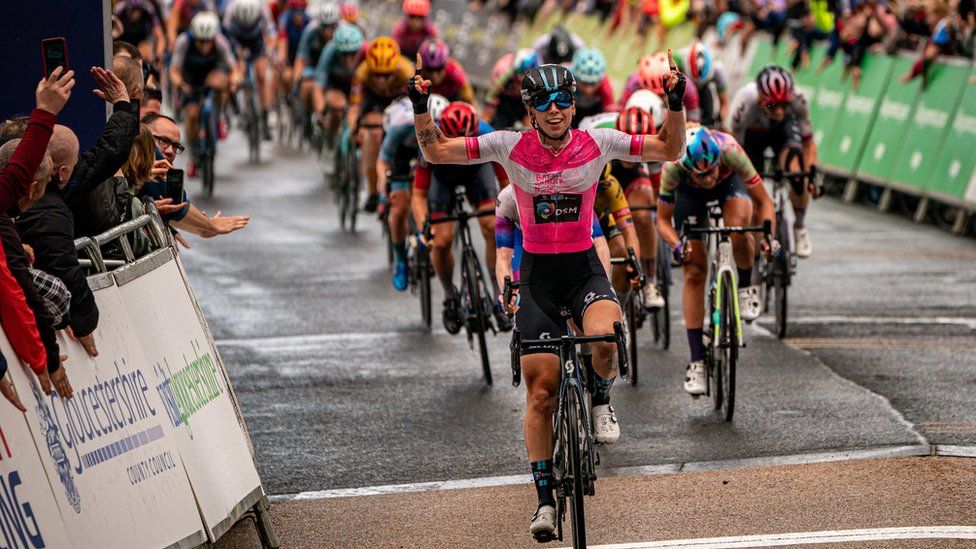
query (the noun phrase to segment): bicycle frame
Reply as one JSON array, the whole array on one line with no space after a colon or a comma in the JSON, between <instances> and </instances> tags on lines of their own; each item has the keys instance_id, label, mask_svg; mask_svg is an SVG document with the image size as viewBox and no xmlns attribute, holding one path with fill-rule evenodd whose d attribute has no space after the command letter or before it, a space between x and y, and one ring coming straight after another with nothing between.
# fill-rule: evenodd
<instances>
[{"instance_id":1,"label":"bicycle frame","mask_svg":"<svg viewBox=\"0 0 976 549\"><path fill-rule=\"evenodd\" d=\"M713 330L712 337L713 342L721 341L722 336L721 329L722 324L717 317L722 306L722 299L731 299L736 319L736 333L740 341L742 336L742 324L737 293L733 291L731 297L723 295L722 288L717 282L725 274L731 275L733 283L733 289L737 287L737 273L734 262L731 240L727 234L710 232L706 234L708 258L712 258L708 265L708 271L706 279L705 308L710 313L705 315L705 329L711 326ZM717 206L709 209L709 228L725 228L720 209Z\"/></svg>"}]
</instances>

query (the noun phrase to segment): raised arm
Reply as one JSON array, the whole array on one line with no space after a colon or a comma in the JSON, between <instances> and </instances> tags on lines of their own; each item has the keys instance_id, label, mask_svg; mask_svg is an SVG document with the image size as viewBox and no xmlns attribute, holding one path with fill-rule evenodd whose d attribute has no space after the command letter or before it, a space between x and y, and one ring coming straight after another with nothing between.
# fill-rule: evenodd
<instances>
[{"instance_id":1,"label":"raised arm","mask_svg":"<svg viewBox=\"0 0 976 549\"><path fill-rule=\"evenodd\" d=\"M653 161L674 161L681 157L685 146L685 113L683 109L683 99L686 83L684 75L678 71L669 48L668 57L670 73L664 77L664 88L667 95L668 110L664 124L658 134L645 137L642 160L646 162Z\"/></svg>"},{"instance_id":2,"label":"raised arm","mask_svg":"<svg viewBox=\"0 0 976 549\"><path fill-rule=\"evenodd\" d=\"M447 138L439 129L432 119L427 111L427 105L430 94L429 89L431 84L429 80L423 80L420 74L422 67L421 57L417 53L416 72L412 80L408 81L407 91L413 105L415 116L415 126L418 143L427 161L434 164L466 164L468 160L466 145L466 138Z\"/></svg>"}]
</instances>

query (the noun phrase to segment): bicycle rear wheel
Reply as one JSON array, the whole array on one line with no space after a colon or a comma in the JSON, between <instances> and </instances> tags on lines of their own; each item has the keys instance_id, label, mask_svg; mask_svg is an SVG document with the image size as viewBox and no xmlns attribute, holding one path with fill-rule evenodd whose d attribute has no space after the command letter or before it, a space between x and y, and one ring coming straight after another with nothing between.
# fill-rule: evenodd
<instances>
[{"instance_id":1,"label":"bicycle rear wheel","mask_svg":"<svg viewBox=\"0 0 976 549\"><path fill-rule=\"evenodd\" d=\"M626 311L629 339L628 343L629 359L629 363L627 367L629 380L632 385L637 385L638 381L638 325L640 312L638 308L643 306L639 297L635 290L631 290L630 294L626 300Z\"/></svg>"},{"instance_id":2,"label":"bicycle rear wheel","mask_svg":"<svg viewBox=\"0 0 976 549\"><path fill-rule=\"evenodd\" d=\"M788 304L788 278L783 276L774 277L774 287L775 315L776 321L775 328L777 337L781 339L785 337L787 330Z\"/></svg>"},{"instance_id":3,"label":"bicycle rear wheel","mask_svg":"<svg viewBox=\"0 0 976 549\"><path fill-rule=\"evenodd\" d=\"M493 382L488 353L485 334L490 321L486 316L481 288L478 282L478 268L476 256L470 253L465 253L464 261L465 276L467 280L466 287L470 308L468 313L469 317L470 329L475 332L478 342L478 346L485 383L490 386Z\"/></svg>"},{"instance_id":4,"label":"bicycle rear wheel","mask_svg":"<svg viewBox=\"0 0 976 549\"><path fill-rule=\"evenodd\" d=\"M351 135L346 158L346 170L347 182L345 187L346 217L349 232L355 232L356 228L356 222L359 206L359 187L360 183L359 178L357 151Z\"/></svg>"},{"instance_id":5,"label":"bicycle rear wheel","mask_svg":"<svg viewBox=\"0 0 976 549\"><path fill-rule=\"evenodd\" d=\"M584 422L585 412L578 391L571 389L567 391L563 419L563 432L560 440L563 446L563 456L566 461L560 487L562 494L570 500L570 514L573 537L573 548L586 548L585 529L584 495L585 485L583 474L583 437L587 427Z\"/></svg>"},{"instance_id":6,"label":"bicycle rear wheel","mask_svg":"<svg viewBox=\"0 0 976 549\"><path fill-rule=\"evenodd\" d=\"M662 350L669 350L671 333L670 326L670 277L671 277L669 260L663 240L660 239L658 249L659 250L656 265L656 282L659 292L663 298L664 302L664 306L654 311L654 319L655 341Z\"/></svg>"},{"instance_id":7,"label":"bicycle rear wheel","mask_svg":"<svg viewBox=\"0 0 976 549\"><path fill-rule=\"evenodd\" d=\"M261 141L260 122L260 115L258 113L253 90L247 88L244 92L245 96L243 117L247 132L248 137L249 155L250 162L255 164L260 162L260 145Z\"/></svg>"},{"instance_id":8,"label":"bicycle rear wheel","mask_svg":"<svg viewBox=\"0 0 976 549\"><path fill-rule=\"evenodd\" d=\"M418 282L420 289L420 303L422 320L425 327L429 332L432 322L431 275L431 268L429 257L429 251L425 248L418 250L417 259L418 264L417 269Z\"/></svg>"},{"instance_id":9,"label":"bicycle rear wheel","mask_svg":"<svg viewBox=\"0 0 976 549\"><path fill-rule=\"evenodd\" d=\"M732 277L727 275L722 280L724 294L723 298L721 316L722 329L720 345L721 359L721 375L722 413L726 422L731 421L734 414L736 370L739 346L738 319L733 302L735 289Z\"/></svg>"}]
</instances>

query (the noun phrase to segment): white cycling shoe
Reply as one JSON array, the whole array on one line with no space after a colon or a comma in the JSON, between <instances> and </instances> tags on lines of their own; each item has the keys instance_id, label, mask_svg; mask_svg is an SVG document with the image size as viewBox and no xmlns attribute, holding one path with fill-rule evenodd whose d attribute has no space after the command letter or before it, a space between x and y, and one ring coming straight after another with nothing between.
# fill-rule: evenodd
<instances>
[{"instance_id":1,"label":"white cycling shoe","mask_svg":"<svg viewBox=\"0 0 976 549\"><path fill-rule=\"evenodd\" d=\"M538 541L543 542L552 541L556 527L556 511L554 507L550 505L542 505L537 510L533 516L529 530L531 535Z\"/></svg>"},{"instance_id":2,"label":"white cycling shoe","mask_svg":"<svg viewBox=\"0 0 976 549\"><path fill-rule=\"evenodd\" d=\"M619 425L612 406L610 404L593 406L592 413L594 428L594 438L597 443L606 444L611 444L615 442L619 439L620 433Z\"/></svg>"},{"instance_id":3,"label":"white cycling shoe","mask_svg":"<svg viewBox=\"0 0 976 549\"><path fill-rule=\"evenodd\" d=\"M649 309L660 308L664 307L665 303L664 299L659 290L656 284L648 284L645 288L644 308Z\"/></svg>"},{"instance_id":4,"label":"white cycling shoe","mask_svg":"<svg viewBox=\"0 0 976 549\"><path fill-rule=\"evenodd\" d=\"M808 232L806 228L795 228L796 254L799 258L809 258L812 254L812 244L810 240Z\"/></svg>"},{"instance_id":5,"label":"white cycling shoe","mask_svg":"<svg viewBox=\"0 0 976 549\"><path fill-rule=\"evenodd\" d=\"M741 318L747 322L751 322L759 318L762 312L762 305L760 288L757 284L752 286L742 287L738 289L738 296Z\"/></svg>"},{"instance_id":6,"label":"white cycling shoe","mask_svg":"<svg viewBox=\"0 0 976 549\"><path fill-rule=\"evenodd\" d=\"M704 361L694 361L689 364L686 371L686 376L684 382L684 390L693 396L697 397L706 393L707 383L707 373Z\"/></svg>"}]
</instances>

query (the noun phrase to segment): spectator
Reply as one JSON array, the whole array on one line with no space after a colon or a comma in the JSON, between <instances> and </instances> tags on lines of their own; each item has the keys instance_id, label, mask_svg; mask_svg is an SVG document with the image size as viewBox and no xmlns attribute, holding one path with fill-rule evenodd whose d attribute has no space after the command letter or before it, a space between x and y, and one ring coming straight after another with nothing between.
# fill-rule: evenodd
<instances>
[{"instance_id":1,"label":"spectator","mask_svg":"<svg viewBox=\"0 0 976 549\"><path fill-rule=\"evenodd\" d=\"M22 412L26 412L26 408L20 400L10 379L5 375L8 367L6 357L0 352L0 391L7 400L19 410Z\"/></svg>"},{"instance_id":2,"label":"spectator","mask_svg":"<svg viewBox=\"0 0 976 549\"><path fill-rule=\"evenodd\" d=\"M98 356L93 334L99 321L99 312L85 275L80 266L74 244L74 216L61 197L60 192L70 180L79 155L78 141L74 133L66 126L56 125L48 147L54 166L53 180L48 191L30 208L25 210L17 220L17 227L23 241L35 249L35 267L55 276L65 283L71 294L71 305L66 321L55 324L57 328L68 327L90 356Z\"/></svg>"},{"instance_id":3,"label":"spectator","mask_svg":"<svg viewBox=\"0 0 976 549\"><path fill-rule=\"evenodd\" d=\"M51 379L48 374L52 369L61 373L56 376L59 393L70 399L72 392L64 373L52 327L42 325L48 315L37 316L36 301L27 302L27 291L33 296L33 283L28 278L26 286L13 274L14 268L5 256L6 247L0 247L0 317L9 340L19 357L27 362L38 378L45 394L51 393ZM35 174L42 164L57 115L64 106L75 83L72 70L62 75L61 68L57 68L50 77L39 82L36 93L36 109L32 112L23 137L18 143L6 143L0 150L8 153L0 172L0 212L9 211L27 194ZM18 253L26 255L21 245ZM49 356L50 350L54 352L53 357Z\"/></svg>"},{"instance_id":4,"label":"spectator","mask_svg":"<svg viewBox=\"0 0 976 549\"><path fill-rule=\"evenodd\" d=\"M923 86L925 81L925 70L938 55L952 55L958 49L959 29L955 20L949 14L948 6L944 0L931 0L928 4L925 16L926 23L932 30L931 34L925 45L923 50L913 65L911 69L900 77L900 81L904 84L921 75L923 76Z\"/></svg>"},{"instance_id":5,"label":"spectator","mask_svg":"<svg viewBox=\"0 0 976 549\"><path fill-rule=\"evenodd\" d=\"M129 157L119 174L125 179L128 190L126 195L128 199L127 209L124 215L125 220L131 220L145 214L146 210L142 200L138 197L143 186L152 176L152 172L155 162L155 142L151 131L145 124L141 124L139 135L134 143ZM134 255L139 256L146 254L150 249L151 243L143 230L132 233L131 245ZM185 204L172 205L172 199L167 198L155 201L156 207L160 214L175 212L183 208Z\"/></svg>"},{"instance_id":6,"label":"spectator","mask_svg":"<svg viewBox=\"0 0 976 549\"><path fill-rule=\"evenodd\" d=\"M142 122L149 127L155 142L157 159L154 165L151 179L141 188L141 195L156 200L165 199L165 175L172 167L177 155L186 150L182 144L179 126L173 119L163 115L150 114ZM222 217L221 212L210 218L188 201L184 192L182 207L177 211L163 215L163 219L172 227L190 232L205 238L231 233L246 226L249 220L249 216L234 216ZM177 240L187 248L188 244L181 236L177 235Z\"/></svg>"},{"instance_id":7,"label":"spectator","mask_svg":"<svg viewBox=\"0 0 976 549\"><path fill-rule=\"evenodd\" d=\"M140 120L150 113L156 114L160 114L161 110L162 96L162 91L158 88L146 86L144 90L144 94L143 99L140 104L139 118Z\"/></svg>"}]
</instances>

